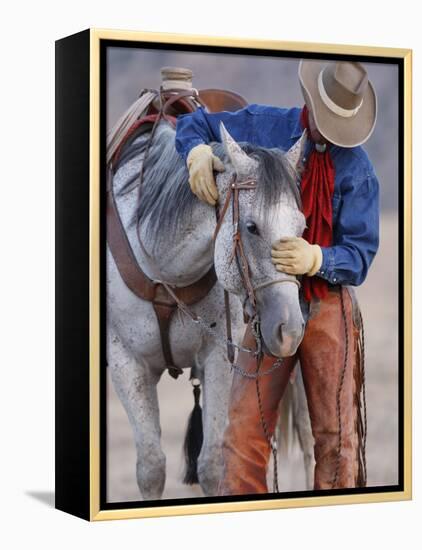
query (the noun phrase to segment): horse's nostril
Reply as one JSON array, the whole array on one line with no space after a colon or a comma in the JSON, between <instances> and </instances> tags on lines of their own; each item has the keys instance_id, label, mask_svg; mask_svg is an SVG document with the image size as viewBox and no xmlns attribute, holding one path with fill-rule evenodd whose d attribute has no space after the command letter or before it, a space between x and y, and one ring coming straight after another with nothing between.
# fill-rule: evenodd
<instances>
[{"instance_id":1,"label":"horse's nostril","mask_svg":"<svg viewBox=\"0 0 422 550\"><path fill-rule=\"evenodd\" d=\"M283 328L285 324L286 323L281 323L279 326L279 334L281 342L283 342Z\"/></svg>"}]
</instances>

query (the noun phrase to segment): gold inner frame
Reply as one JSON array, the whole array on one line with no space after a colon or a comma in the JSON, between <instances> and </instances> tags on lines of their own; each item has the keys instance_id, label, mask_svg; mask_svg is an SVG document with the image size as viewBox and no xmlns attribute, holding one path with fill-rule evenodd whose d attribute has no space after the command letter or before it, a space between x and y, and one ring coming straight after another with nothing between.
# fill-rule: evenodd
<instances>
[{"instance_id":1,"label":"gold inner frame","mask_svg":"<svg viewBox=\"0 0 422 550\"><path fill-rule=\"evenodd\" d=\"M407 500L412 498L412 392L411 369L412 334L412 178L412 50L395 48L290 42L180 34L90 29L90 245L90 442L90 521L195 514L287 508ZM149 508L126 508L107 510L100 510L100 207L100 40L122 40L146 43L150 42L172 44L199 45L262 49L291 52L295 51L328 54L341 54L396 58L404 61L404 244L404 359L404 433L404 491L301 497L296 498L230 502L166 505Z\"/></svg>"}]
</instances>

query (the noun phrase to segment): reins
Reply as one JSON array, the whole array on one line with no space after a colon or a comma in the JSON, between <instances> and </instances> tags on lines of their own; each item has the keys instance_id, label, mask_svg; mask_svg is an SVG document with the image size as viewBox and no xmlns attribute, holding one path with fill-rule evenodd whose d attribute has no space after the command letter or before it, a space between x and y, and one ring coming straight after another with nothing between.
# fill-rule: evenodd
<instances>
[{"instance_id":1,"label":"reins","mask_svg":"<svg viewBox=\"0 0 422 550\"><path fill-rule=\"evenodd\" d=\"M293 282L300 288L300 282L296 279L277 279L254 286L251 280L249 264L244 251L239 224L240 220L239 195L240 191L255 189L257 184L256 179L249 179L239 182L234 179L230 184L220 213L216 209L217 223L213 236L214 244L218 235L231 202L232 206L232 222L233 226L232 237L232 250L230 262L235 258L245 291L247 295L243 305L245 317L245 305L248 300L253 312L251 322L252 333L256 342L256 350L254 354L256 361L256 371L251 373L234 364L234 356L229 354L232 370L245 378L255 380L258 406L262 428L273 455L273 492L279 493L278 476L277 445L275 438L269 432L263 410L259 382L260 376L269 375L283 365L283 359L279 358L265 371L260 370L263 357L262 344L262 338L258 313L257 309L256 292L273 284ZM228 300L228 292L224 290L225 296L227 333L231 339L230 310L227 306Z\"/></svg>"}]
</instances>

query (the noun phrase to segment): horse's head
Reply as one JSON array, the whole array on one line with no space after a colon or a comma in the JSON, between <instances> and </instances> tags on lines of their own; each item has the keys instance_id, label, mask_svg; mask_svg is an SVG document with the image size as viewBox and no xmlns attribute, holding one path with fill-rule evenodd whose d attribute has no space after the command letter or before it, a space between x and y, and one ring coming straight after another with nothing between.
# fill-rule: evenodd
<instances>
[{"instance_id":1,"label":"horse's head","mask_svg":"<svg viewBox=\"0 0 422 550\"><path fill-rule=\"evenodd\" d=\"M249 274L256 299L256 309L259 315L264 343L267 350L277 357L287 357L295 353L303 337L304 323L299 301L299 288L295 277L278 272L271 261L271 246L277 240L284 237L301 235L305 227L305 220L300 208L300 196L296 181L296 171L303 153L304 136L289 152L284 153L277 149L264 149L246 144L241 146L235 142L222 123L221 127L222 145L226 170L217 177L221 209L234 178L238 182L253 180L256 184L254 189L242 189L238 194L239 214L239 234L249 268ZM215 267L219 281L229 291L238 295L244 304L245 312L251 314L251 304L242 279L238 262L233 257L233 230L232 205L229 205L215 242ZM215 151L221 150L221 145L215 145Z\"/></svg>"}]
</instances>

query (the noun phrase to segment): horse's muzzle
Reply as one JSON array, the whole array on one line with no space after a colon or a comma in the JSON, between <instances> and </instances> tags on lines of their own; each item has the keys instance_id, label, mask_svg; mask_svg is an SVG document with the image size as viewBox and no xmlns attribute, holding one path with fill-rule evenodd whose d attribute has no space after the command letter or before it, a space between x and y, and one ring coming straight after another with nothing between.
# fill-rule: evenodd
<instances>
[{"instance_id":1,"label":"horse's muzzle","mask_svg":"<svg viewBox=\"0 0 422 550\"><path fill-rule=\"evenodd\" d=\"M279 330L280 334L280 350L278 356L281 357L288 357L293 356L296 352L303 338L305 325L303 321L301 330L288 330L284 324L280 324Z\"/></svg>"},{"instance_id":2,"label":"horse's muzzle","mask_svg":"<svg viewBox=\"0 0 422 550\"><path fill-rule=\"evenodd\" d=\"M299 300L298 291L291 286L287 285L276 286L276 285L263 291L260 297L259 304L259 311L261 334L267 350L273 355L277 357L289 357L295 354L303 338L305 325L300 307Z\"/></svg>"}]
</instances>

